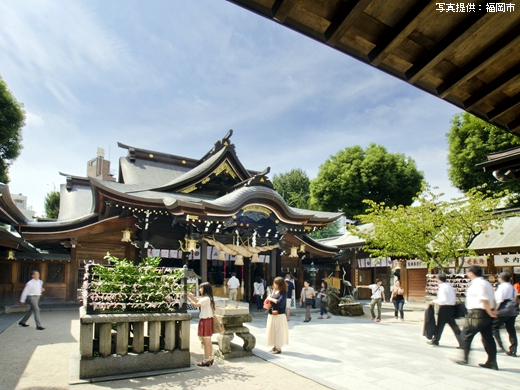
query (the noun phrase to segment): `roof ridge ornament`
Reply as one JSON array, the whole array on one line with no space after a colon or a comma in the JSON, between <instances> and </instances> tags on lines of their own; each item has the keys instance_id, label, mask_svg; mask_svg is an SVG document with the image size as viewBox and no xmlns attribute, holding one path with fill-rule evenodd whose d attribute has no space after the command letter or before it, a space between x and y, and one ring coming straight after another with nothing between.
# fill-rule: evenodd
<instances>
[{"instance_id":1,"label":"roof ridge ornament","mask_svg":"<svg viewBox=\"0 0 520 390\"><path fill-rule=\"evenodd\" d=\"M214 146L207 154L202 157L200 161L204 161L222 149L229 146L230 147L234 149L235 148L234 144L231 143L230 139L233 133L233 129L230 129L222 139L215 142Z\"/></svg>"}]
</instances>

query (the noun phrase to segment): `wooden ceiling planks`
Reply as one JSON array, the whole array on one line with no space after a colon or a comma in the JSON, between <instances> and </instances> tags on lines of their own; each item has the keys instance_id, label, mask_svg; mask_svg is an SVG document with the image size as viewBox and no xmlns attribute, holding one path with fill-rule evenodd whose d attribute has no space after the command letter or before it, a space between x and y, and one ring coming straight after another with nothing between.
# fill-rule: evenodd
<instances>
[{"instance_id":1,"label":"wooden ceiling planks","mask_svg":"<svg viewBox=\"0 0 520 390\"><path fill-rule=\"evenodd\" d=\"M240 0L227 0L328 45L441 98L481 118L506 130L520 134L520 88L518 76L520 72L520 2L516 0L495 3L512 4L516 9L503 12L485 12L486 0L457 2L457 4L475 4L475 12L439 12L437 1L422 0Z\"/></svg>"}]
</instances>

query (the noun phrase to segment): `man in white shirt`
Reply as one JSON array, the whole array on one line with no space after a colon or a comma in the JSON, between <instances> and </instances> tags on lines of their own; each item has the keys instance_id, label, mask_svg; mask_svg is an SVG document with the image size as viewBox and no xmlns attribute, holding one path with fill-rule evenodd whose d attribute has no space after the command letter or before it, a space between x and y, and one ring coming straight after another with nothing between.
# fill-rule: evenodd
<instances>
[{"instance_id":1,"label":"man in white shirt","mask_svg":"<svg viewBox=\"0 0 520 390\"><path fill-rule=\"evenodd\" d=\"M229 299L232 300L237 301L238 291L238 287L240 286L240 282L237 277L236 279L236 274L233 272L230 279L228 280L227 284L229 291Z\"/></svg>"},{"instance_id":2,"label":"man in white shirt","mask_svg":"<svg viewBox=\"0 0 520 390\"><path fill-rule=\"evenodd\" d=\"M518 341L515 326L516 315L514 316L499 316L494 320L493 327L493 335L500 349L510 356L516 357ZM495 310L499 311L504 308L508 301L516 301L516 291L510 282L510 274L506 272L499 274L499 286L495 293ZM510 343L509 351L505 351L500 335L500 329L504 323L508 334Z\"/></svg>"},{"instance_id":3,"label":"man in white shirt","mask_svg":"<svg viewBox=\"0 0 520 390\"><path fill-rule=\"evenodd\" d=\"M493 286L483 277L482 268L476 265L471 265L467 272L468 276L471 280L470 285L466 292L466 305L468 313L466 318L467 322L462 332L462 348L464 352L463 359L456 361L459 364L468 364L468 360L471 344L475 335L480 332L482 337L482 342L487 355L487 361L484 363L478 363L480 367L496 370L498 370L497 359L497 350L495 342L493 338L493 320L496 316L493 310L495 306Z\"/></svg>"},{"instance_id":4,"label":"man in white shirt","mask_svg":"<svg viewBox=\"0 0 520 390\"><path fill-rule=\"evenodd\" d=\"M41 326L40 317L40 310L38 305L41 295L44 290L43 286L43 282L39 278L40 275L38 271L32 271L31 275L32 279L27 283L21 295L20 302L21 305L25 305L26 299L30 307L29 309L19 323L19 326L24 327L28 327L27 321L34 311L34 316L37 330L42 330L46 329Z\"/></svg>"},{"instance_id":5,"label":"man in white shirt","mask_svg":"<svg viewBox=\"0 0 520 390\"><path fill-rule=\"evenodd\" d=\"M430 302L431 305L437 304L439 307L437 324L434 335L431 341L427 343L438 346L442 335L443 330L446 324L449 324L455 335L459 344L458 349L461 343L460 338L461 332L455 320L456 312L456 295L452 285L446 282L447 279L445 274L438 274L436 278L438 283L437 299Z\"/></svg>"},{"instance_id":6,"label":"man in white shirt","mask_svg":"<svg viewBox=\"0 0 520 390\"><path fill-rule=\"evenodd\" d=\"M380 322L381 318L381 313L382 301L387 302L385 297L383 284L382 280L378 278L375 284L373 284L366 286L359 285L358 288L367 288L371 289L372 293L370 305L370 310L372 318L371 317L372 322L376 318L376 322ZM373 308L377 305L377 319Z\"/></svg>"}]
</instances>

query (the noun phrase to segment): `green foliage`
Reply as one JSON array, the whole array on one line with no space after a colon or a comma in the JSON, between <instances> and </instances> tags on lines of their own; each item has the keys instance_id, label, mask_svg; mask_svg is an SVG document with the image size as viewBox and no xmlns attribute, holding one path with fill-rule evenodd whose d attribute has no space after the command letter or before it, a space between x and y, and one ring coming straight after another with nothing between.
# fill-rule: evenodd
<instances>
[{"instance_id":1,"label":"green foliage","mask_svg":"<svg viewBox=\"0 0 520 390\"><path fill-rule=\"evenodd\" d=\"M362 230L355 226L349 226L348 230L366 241L365 249L374 257L397 257L418 258L427 263L430 268L438 267L442 269L447 266L450 260L463 256L471 256L476 254L468 248L476 237L488 230L501 228L506 216L493 213L501 201L501 196L508 195L507 191L494 194L482 187L469 190L464 197L453 199L449 202L440 200L441 194L434 194L428 185L424 184L422 192L416 196L414 206L388 206L383 203L378 203L368 200L364 202L369 206L366 214L357 217L365 224L373 224L373 228L366 228Z\"/></svg>"},{"instance_id":2,"label":"green foliage","mask_svg":"<svg viewBox=\"0 0 520 390\"><path fill-rule=\"evenodd\" d=\"M448 158L449 164L449 177L454 186L465 192L472 188L486 184L488 189L493 193L506 189L514 193L520 193L520 183L515 180L510 180L504 183L496 180L491 173L475 166L476 164L487 161L487 155L520 146L520 138L494 126L468 113L456 114L452 119L452 126L450 131L447 135L449 150Z\"/></svg>"},{"instance_id":3,"label":"green foliage","mask_svg":"<svg viewBox=\"0 0 520 390\"><path fill-rule=\"evenodd\" d=\"M288 205L292 207L301 208L305 209L309 207L309 191L310 181L308 175L302 169L298 168L299 169L293 169L288 172L273 176L272 182L275 190L280 194Z\"/></svg>"},{"instance_id":4,"label":"green foliage","mask_svg":"<svg viewBox=\"0 0 520 390\"><path fill-rule=\"evenodd\" d=\"M324 229L320 230L318 230L309 234L310 237L314 239L320 239L332 237L339 234L340 229L341 225L339 220L336 220L331 224Z\"/></svg>"},{"instance_id":5,"label":"green foliage","mask_svg":"<svg viewBox=\"0 0 520 390\"><path fill-rule=\"evenodd\" d=\"M23 109L23 105L16 100L1 77L0 78L0 182L5 183L9 183L8 173L8 169L12 162L20 155L22 136L21 130L25 123L25 113Z\"/></svg>"},{"instance_id":6,"label":"green foliage","mask_svg":"<svg viewBox=\"0 0 520 390\"><path fill-rule=\"evenodd\" d=\"M90 291L84 287L90 295L94 309L105 311L170 311L180 304L180 299L183 292L181 281L184 275L182 269L167 270L158 267L161 261L161 257L145 258L138 266L125 259L121 260L109 254L104 258L110 261L111 266L97 265L93 266L91 270L93 277Z\"/></svg>"},{"instance_id":7,"label":"green foliage","mask_svg":"<svg viewBox=\"0 0 520 390\"><path fill-rule=\"evenodd\" d=\"M362 202L367 199L377 202L383 202L390 206L401 204L410 205L414 196L420 190L423 177L423 173L417 169L415 162L409 157L399 153L389 153L384 147L372 143L364 151L360 146L348 147L330 158L321 165L317 178L312 181L310 186L311 196L311 206L326 211L343 211L348 219L364 212L366 207Z\"/></svg>"},{"instance_id":8,"label":"green foliage","mask_svg":"<svg viewBox=\"0 0 520 390\"><path fill-rule=\"evenodd\" d=\"M46 216L48 218L54 218L54 219L58 218L59 213L60 199L60 193L57 191L52 191L47 194L45 198L44 205Z\"/></svg>"}]
</instances>

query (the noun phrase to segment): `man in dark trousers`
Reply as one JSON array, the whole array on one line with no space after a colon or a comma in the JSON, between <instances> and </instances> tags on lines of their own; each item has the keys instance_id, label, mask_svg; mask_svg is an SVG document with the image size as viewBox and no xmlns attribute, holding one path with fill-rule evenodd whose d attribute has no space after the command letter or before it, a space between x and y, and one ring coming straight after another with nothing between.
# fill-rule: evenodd
<instances>
[{"instance_id":1,"label":"man in dark trousers","mask_svg":"<svg viewBox=\"0 0 520 390\"><path fill-rule=\"evenodd\" d=\"M484 363L478 363L480 367L496 370L498 370L497 359L497 350L493 335L493 318L497 317L493 309L495 306L493 286L484 278L482 268L476 265L471 265L466 273L471 280L470 285L466 292L466 305L468 312L466 319L467 322L462 332L462 339L463 359L456 361L459 364L468 364L469 353L474 336L480 332L482 337L482 342L487 355L487 361Z\"/></svg>"},{"instance_id":2,"label":"man in dark trousers","mask_svg":"<svg viewBox=\"0 0 520 390\"><path fill-rule=\"evenodd\" d=\"M516 357L518 341L515 326L516 315L512 315L510 316L500 316L495 319L493 325L493 334L498 345L502 352L506 352L507 355ZM499 275L499 282L500 284L495 293L495 302L496 310L498 311L502 310L509 301L516 301L516 291L510 282L510 273L504 272ZM500 334L500 329L504 323L509 336L510 346L507 351L504 349Z\"/></svg>"},{"instance_id":3,"label":"man in dark trousers","mask_svg":"<svg viewBox=\"0 0 520 390\"><path fill-rule=\"evenodd\" d=\"M456 295L452 285L446 282L447 279L445 274L438 274L436 278L438 283L437 299L430 302L430 305L437 304L439 307L437 324L435 330L432 340L427 343L438 346L445 326L448 323L456 336L459 347L461 343L460 338L461 332L455 320L456 314Z\"/></svg>"},{"instance_id":4,"label":"man in dark trousers","mask_svg":"<svg viewBox=\"0 0 520 390\"><path fill-rule=\"evenodd\" d=\"M285 280L287 284L287 301L286 310L285 312L287 317L287 321L289 321L290 313L290 307L291 307L293 303L295 298L294 295L295 291L295 287L290 274L286 274Z\"/></svg>"}]
</instances>

